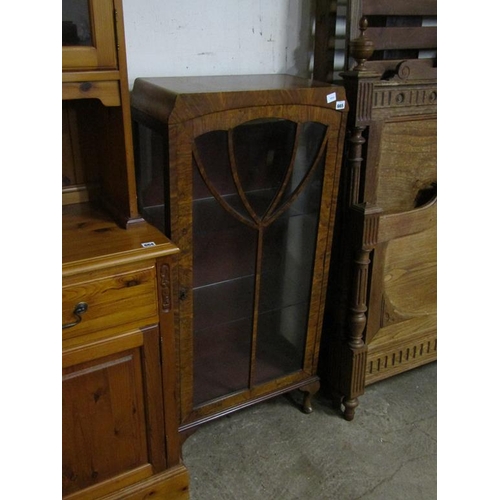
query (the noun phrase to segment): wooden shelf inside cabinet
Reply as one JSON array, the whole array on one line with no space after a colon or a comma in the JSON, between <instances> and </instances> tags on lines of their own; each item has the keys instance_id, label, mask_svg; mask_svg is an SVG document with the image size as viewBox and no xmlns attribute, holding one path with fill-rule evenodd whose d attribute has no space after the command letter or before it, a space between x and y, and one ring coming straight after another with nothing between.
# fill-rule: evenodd
<instances>
[{"instance_id":1,"label":"wooden shelf inside cabinet","mask_svg":"<svg viewBox=\"0 0 500 500\"><path fill-rule=\"evenodd\" d=\"M142 215L179 245L180 317L178 335L180 350L181 431L186 431L208 420L281 393L299 388L307 395L303 409L310 411L309 398L319 387L316 370L331 240L335 215L343 138L348 109L343 88L287 75L250 75L228 77L140 78L135 81L131 97L135 144L139 208Z\"/></svg>"}]
</instances>

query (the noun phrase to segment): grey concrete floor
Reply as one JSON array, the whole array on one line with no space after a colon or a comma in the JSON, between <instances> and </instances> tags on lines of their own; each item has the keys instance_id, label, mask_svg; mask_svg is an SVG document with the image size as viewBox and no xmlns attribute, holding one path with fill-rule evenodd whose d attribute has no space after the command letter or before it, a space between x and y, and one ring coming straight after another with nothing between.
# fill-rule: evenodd
<instances>
[{"instance_id":1,"label":"grey concrete floor","mask_svg":"<svg viewBox=\"0 0 500 500\"><path fill-rule=\"evenodd\" d=\"M183 447L184 461L190 473L191 500L428 500L437 498L437 362L424 366L369 386L361 398L355 420L346 422L323 395L313 398L313 414L306 415L297 408L298 394L280 396L205 424L186 440Z\"/></svg>"}]
</instances>

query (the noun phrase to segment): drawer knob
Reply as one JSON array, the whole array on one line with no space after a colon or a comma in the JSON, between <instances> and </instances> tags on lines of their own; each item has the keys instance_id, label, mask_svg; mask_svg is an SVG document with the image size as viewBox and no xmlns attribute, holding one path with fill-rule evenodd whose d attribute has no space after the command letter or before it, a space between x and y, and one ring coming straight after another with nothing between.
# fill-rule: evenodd
<instances>
[{"instance_id":1,"label":"drawer knob","mask_svg":"<svg viewBox=\"0 0 500 500\"><path fill-rule=\"evenodd\" d=\"M88 304L85 302L79 302L75 307L73 311L73 314L76 318L77 319L73 322L65 324L62 325L62 329L65 329L73 327L80 323L82 319L81 314L87 311L88 309Z\"/></svg>"},{"instance_id":2,"label":"drawer knob","mask_svg":"<svg viewBox=\"0 0 500 500\"><path fill-rule=\"evenodd\" d=\"M80 84L80 91L84 92L88 92L92 87L92 83L90 82L84 82Z\"/></svg>"}]
</instances>

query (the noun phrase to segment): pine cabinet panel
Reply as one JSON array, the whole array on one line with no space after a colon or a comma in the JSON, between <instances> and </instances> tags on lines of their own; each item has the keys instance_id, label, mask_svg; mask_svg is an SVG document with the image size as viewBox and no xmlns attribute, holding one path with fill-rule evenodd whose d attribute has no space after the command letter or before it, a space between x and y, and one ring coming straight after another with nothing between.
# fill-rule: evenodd
<instances>
[{"instance_id":1,"label":"pine cabinet panel","mask_svg":"<svg viewBox=\"0 0 500 500\"><path fill-rule=\"evenodd\" d=\"M121 0L63 0L62 7L62 382L63 405L62 426L62 493L64 500L125 500L154 499L185 500L189 499L189 475L182 462L177 418L179 411L175 333L175 317L177 313L177 246L138 215L122 4Z\"/></svg>"},{"instance_id":2,"label":"pine cabinet panel","mask_svg":"<svg viewBox=\"0 0 500 500\"><path fill-rule=\"evenodd\" d=\"M128 350L88 362L65 368L63 374L63 495L88 487L123 473L131 471L148 463L148 455L146 435L146 424L144 412L144 400L140 348Z\"/></svg>"},{"instance_id":3,"label":"pine cabinet panel","mask_svg":"<svg viewBox=\"0 0 500 500\"><path fill-rule=\"evenodd\" d=\"M177 422L179 402L176 386L176 355L174 321L176 302L174 292L177 288L175 277L177 248L161 233L144 221L126 229L119 227L109 216L83 206L64 209L62 298L63 306L62 353L62 465L62 487L64 500L82 500L106 498L131 498L149 495L153 498L159 490L171 498L188 499L188 473L180 458L180 439ZM74 304L86 304L86 309L75 313Z\"/></svg>"}]
</instances>

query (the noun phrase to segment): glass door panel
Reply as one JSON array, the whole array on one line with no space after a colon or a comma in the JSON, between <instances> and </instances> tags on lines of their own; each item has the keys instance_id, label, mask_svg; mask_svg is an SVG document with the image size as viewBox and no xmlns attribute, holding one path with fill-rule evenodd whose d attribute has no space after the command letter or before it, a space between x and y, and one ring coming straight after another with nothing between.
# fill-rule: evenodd
<instances>
[{"instance_id":1,"label":"glass door panel","mask_svg":"<svg viewBox=\"0 0 500 500\"><path fill-rule=\"evenodd\" d=\"M93 44L90 13L88 0L63 0L62 5L62 46L92 46Z\"/></svg>"},{"instance_id":2,"label":"glass door panel","mask_svg":"<svg viewBox=\"0 0 500 500\"><path fill-rule=\"evenodd\" d=\"M257 347L253 383L259 384L301 369L303 365L307 333L312 282L314 267L324 165L324 158L321 158L314 171L307 179L301 193L284 213L264 230L258 324Z\"/></svg>"},{"instance_id":3,"label":"glass door panel","mask_svg":"<svg viewBox=\"0 0 500 500\"><path fill-rule=\"evenodd\" d=\"M114 9L113 0L62 0L62 65L64 70L117 69Z\"/></svg>"},{"instance_id":4,"label":"glass door panel","mask_svg":"<svg viewBox=\"0 0 500 500\"><path fill-rule=\"evenodd\" d=\"M238 204L239 199L228 166L227 148L221 146L227 143L225 135L217 132L205 134L197 140L197 150L208 184L216 196L211 193L195 164L193 171L193 341L194 348L193 387L193 403L195 407L205 402L244 389L248 387L251 356L252 322L255 273L255 255L257 240L257 231L244 223L227 210L228 205L243 210L243 206Z\"/></svg>"},{"instance_id":5,"label":"glass door panel","mask_svg":"<svg viewBox=\"0 0 500 500\"><path fill-rule=\"evenodd\" d=\"M326 126L316 123L299 124L284 119L265 119L245 123L231 130L219 130L206 133L195 139L193 170L193 282L194 350L194 406L299 370L303 364L322 190Z\"/></svg>"}]
</instances>

